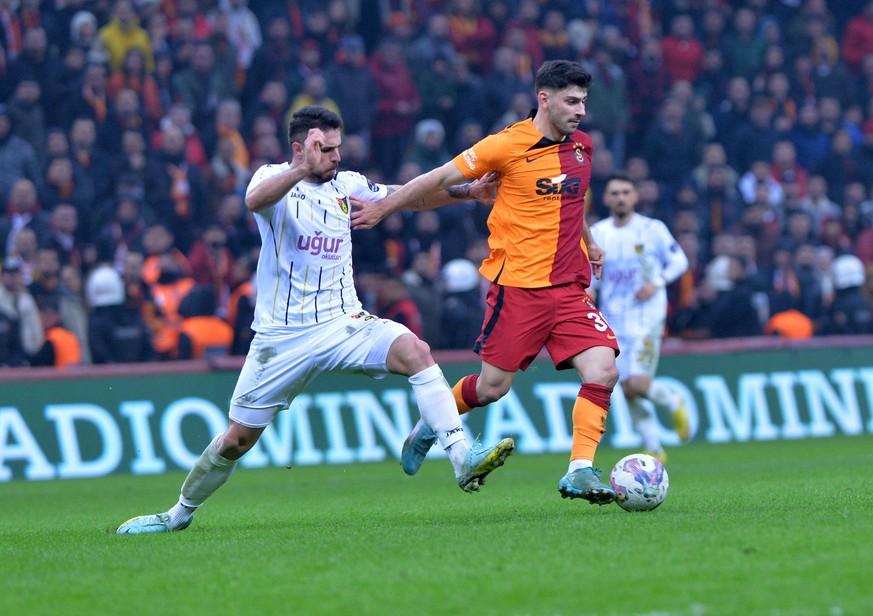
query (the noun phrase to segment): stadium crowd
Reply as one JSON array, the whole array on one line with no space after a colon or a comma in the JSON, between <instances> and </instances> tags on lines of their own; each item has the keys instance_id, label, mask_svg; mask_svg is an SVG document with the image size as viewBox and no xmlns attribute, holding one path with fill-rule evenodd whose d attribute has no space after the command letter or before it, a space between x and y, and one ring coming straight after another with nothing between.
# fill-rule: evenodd
<instances>
[{"instance_id":1,"label":"stadium crowd","mask_svg":"<svg viewBox=\"0 0 873 616\"><path fill-rule=\"evenodd\" d=\"M873 332L873 1L847 0L378 0L0 0L0 204L0 238L4 252L0 290L0 366L132 362L245 353L250 339L258 233L243 200L249 178L260 165L288 160L287 118L302 105L319 104L341 113L345 123L342 165L377 182L402 183L446 161L485 135L525 117L535 106L532 77L543 60L565 58L581 61L593 76L584 128L595 142L588 213L592 223L608 214L601 200L604 183L616 170L629 173L641 193L637 211L665 221L692 265L670 288L669 336L690 339L766 335L793 337ZM394 214L373 230L356 232L354 254L359 292L368 310L406 325L436 348L471 348L484 314L483 281L475 268L487 251L487 207L471 202L415 214Z\"/></svg>"}]
</instances>

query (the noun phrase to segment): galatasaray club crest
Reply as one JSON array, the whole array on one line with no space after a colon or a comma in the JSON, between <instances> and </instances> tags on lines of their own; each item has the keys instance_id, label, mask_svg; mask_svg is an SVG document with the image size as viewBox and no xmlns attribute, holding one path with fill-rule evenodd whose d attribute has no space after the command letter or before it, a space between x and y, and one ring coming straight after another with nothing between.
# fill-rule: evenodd
<instances>
[{"instance_id":1,"label":"galatasaray club crest","mask_svg":"<svg viewBox=\"0 0 873 616\"><path fill-rule=\"evenodd\" d=\"M636 253L638 254L642 254L644 250L644 246L641 244L636 244L634 247Z\"/></svg>"},{"instance_id":2,"label":"galatasaray club crest","mask_svg":"<svg viewBox=\"0 0 873 616\"><path fill-rule=\"evenodd\" d=\"M580 166L586 166L586 161L582 145L577 143L574 147L574 154L575 158Z\"/></svg>"},{"instance_id":3,"label":"galatasaray club crest","mask_svg":"<svg viewBox=\"0 0 873 616\"><path fill-rule=\"evenodd\" d=\"M337 200L337 204L344 214L348 214L349 210L349 201L348 197L344 197L340 198L338 196Z\"/></svg>"}]
</instances>

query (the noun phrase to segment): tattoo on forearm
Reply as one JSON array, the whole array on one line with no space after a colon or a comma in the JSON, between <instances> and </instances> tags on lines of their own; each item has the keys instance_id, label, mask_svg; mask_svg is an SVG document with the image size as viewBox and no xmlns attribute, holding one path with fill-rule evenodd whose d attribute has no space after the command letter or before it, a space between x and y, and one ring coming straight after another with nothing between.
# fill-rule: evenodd
<instances>
[{"instance_id":1,"label":"tattoo on forearm","mask_svg":"<svg viewBox=\"0 0 873 616\"><path fill-rule=\"evenodd\" d=\"M465 199L469 198L470 193L470 189L469 184L461 184L459 185L455 185L448 188L447 192L449 196L455 199Z\"/></svg>"}]
</instances>

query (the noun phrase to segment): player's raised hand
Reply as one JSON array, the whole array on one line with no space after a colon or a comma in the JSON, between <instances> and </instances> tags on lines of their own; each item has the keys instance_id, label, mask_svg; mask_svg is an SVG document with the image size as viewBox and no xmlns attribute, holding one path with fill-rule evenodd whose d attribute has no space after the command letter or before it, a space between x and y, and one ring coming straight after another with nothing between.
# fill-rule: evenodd
<instances>
[{"instance_id":1,"label":"player's raised hand","mask_svg":"<svg viewBox=\"0 0 873 616\"><path fill-rule=\"evenodd\" d=\"M323 149L326 139L324 133L319 128L312 128L309 131L303 145L303 158L302 165L311 171L317 171L321 169L323 156Z\"/></svg>"}]
</instances>

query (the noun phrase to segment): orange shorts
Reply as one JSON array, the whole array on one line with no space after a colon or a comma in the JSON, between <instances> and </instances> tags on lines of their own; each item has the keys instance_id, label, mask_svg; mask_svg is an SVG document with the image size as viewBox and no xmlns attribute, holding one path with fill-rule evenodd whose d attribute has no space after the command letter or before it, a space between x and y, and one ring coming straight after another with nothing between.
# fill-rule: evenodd
<instances>
[{"instance_id":1,"label":"orange shorts","mask_svg":"<svg viewBox=\"0 0 873 616\"><path fill-rule=\"evenodd\" d=\"M482 331L474 347L481 359L503 370L512 371L525 370L545 346L557 370L572 368L569 359L592 347L603 346L612 348L618 356L619 349L615 334L580 283L570 283L558 286L532 289L503 286L492 282L487 294L486 311Z\"/></svg>"}]
</instances>

